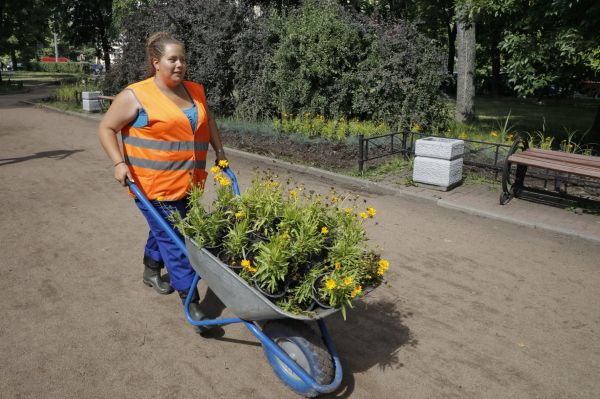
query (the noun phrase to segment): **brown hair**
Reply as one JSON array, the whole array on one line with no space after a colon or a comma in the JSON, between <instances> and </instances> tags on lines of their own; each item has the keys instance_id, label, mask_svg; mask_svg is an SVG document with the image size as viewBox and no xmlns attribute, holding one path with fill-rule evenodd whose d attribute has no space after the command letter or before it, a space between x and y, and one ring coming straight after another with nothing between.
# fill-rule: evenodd
<instances>
[{"instance_id":1,"label":"brown hair","mask_svg":"<svg viewBox=\"0 0 600 399\"><path fill-rule=\"evenodd\" d=\"M185 47L182 42L177 39L167 32L155 32L148 37L146 44L146 56L148 64L148 76L154 76L156 72L152 62L153 59L160 59L164 55L165 49L166 44L177 44L181 46L185 52Z\"/></svg>"}]
</instances>

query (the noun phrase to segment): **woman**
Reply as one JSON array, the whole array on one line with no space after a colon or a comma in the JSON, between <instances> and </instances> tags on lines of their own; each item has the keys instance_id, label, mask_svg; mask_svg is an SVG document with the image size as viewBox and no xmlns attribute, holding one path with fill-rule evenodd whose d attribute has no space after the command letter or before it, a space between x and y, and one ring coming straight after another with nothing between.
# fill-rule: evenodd
<instances>
[{"instance_id":1,"label":"woman","mask_svg":"<svg viewBox=\"0 0 600 399\"><path fill-rule=\"evenodd\" d=\"M158 31L147 40L146 51L150 75L148 79L132 84L118 94L98 127L98 135L103 148L113 163L115 179L125 187L127 178L131 179L165 217L175 211L185 216L186 199L191 183L204 184L206 177L205 164L209 141L215 151L217 161L226 159L215 121L207 107L203 85L184 80L186 69L185 51L183 44L168 33ZM175 288L184 302L189 291L194 272L186 256L175 244L153 219L143 204L136 199L136 204L146 218L150 228L143 259L144 266L143 283L153 287L159 294L170 294ZM200 320L205 317L199 306L199 297L195 286L189 310L193 319ZM171 285L161 279L160 270L165 265L169 273ZM123 150L121 154L116 135L122 132Z\"/></svg>"}]
</instances>

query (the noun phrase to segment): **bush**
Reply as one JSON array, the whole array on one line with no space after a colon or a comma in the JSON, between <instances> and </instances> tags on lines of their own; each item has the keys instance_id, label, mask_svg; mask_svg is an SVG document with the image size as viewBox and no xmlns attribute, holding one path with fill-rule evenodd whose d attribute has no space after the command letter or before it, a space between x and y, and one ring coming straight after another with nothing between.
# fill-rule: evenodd
<instances>
[{"instance_id":1,"label":"bush","mask_svg":"<svg viewBox=\"0 0 600 399\"><path fill-rule=\"evenodd\" d=\"M358 27L352 24L350 14L342 7L332 2L320 2L308 0L298 9L290 13L281 25L279 34L281 41L273 56L274 71L273 75L274 89L274 100L280 112L292 114L301 114L308 112L334 118L352 115L352 103L353 93L356 87L356 65L362 60L367 45Z\"/></svg>"},{"instance_id":2,"label":"bush","mask_svg":"<svg viewBox=\"0 0 600 399\"><path fill-rule=\"evenodd\" d=\"M30 63L30 69L33 71L37 71L57 73L89 73L90 64L87 62L40 62L34 61Z\"/></svg>"},{"instance_id":3,"label":"bush","mask_svg":"<svg viewBox=\"0 0 600 399\"><path fill-rule=\"evenodd\" d=\"M451 118L450 112L440 96L440 88L445 78L444 56L437 44L419 33L414 25L405 21L384 22L372 19L367 27L372 40L366 57L357 68L357 87L354 92L353 111L360 119L383 120L390 126L400 128L408 128L416 123L432 130L444 128Z\"/></svg>"}]
</instances>

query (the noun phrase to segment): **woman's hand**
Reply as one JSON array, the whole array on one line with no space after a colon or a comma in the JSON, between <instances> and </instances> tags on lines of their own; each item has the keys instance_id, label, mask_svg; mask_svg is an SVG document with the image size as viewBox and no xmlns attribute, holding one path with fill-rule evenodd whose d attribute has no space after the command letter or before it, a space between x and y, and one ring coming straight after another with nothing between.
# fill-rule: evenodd
<instances>
[{"instance_id":1,"label":"woman's hand","mask_svg":"<svg viewBox=\"0 0 600 399\"><path fill-rule=\"evenodd\" d=\"M118 164L114 167L114 176L117 181L123 186L127 186L125 179L128 178L133 183L133 179L130 172L128 166L123 162Z\"/></svg>"}]
</instances>

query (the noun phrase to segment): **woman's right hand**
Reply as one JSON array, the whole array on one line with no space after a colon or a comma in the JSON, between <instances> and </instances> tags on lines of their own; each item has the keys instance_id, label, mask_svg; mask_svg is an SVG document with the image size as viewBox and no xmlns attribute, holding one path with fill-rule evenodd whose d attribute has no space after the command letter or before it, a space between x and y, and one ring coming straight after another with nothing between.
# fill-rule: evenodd
<instances>
[{"instance_id":1,"label":"woman's right hand","mask_svg":"<svg viewBox=\"0 0 600 399\"><path fill-rule=\"evenodd\" d=\"M133 179L129 170L129 169L125 163L120 163L114 167L114 176L117 181L123 186L127 186L125 179L128 178L133 183Z\"/></svg>"}]
</instances>

